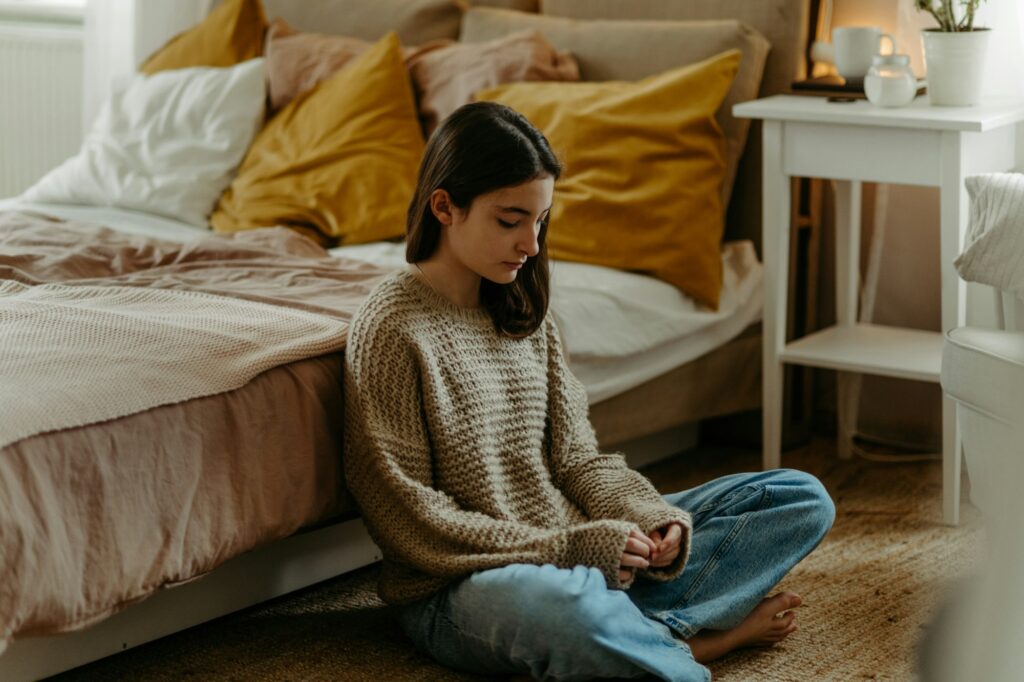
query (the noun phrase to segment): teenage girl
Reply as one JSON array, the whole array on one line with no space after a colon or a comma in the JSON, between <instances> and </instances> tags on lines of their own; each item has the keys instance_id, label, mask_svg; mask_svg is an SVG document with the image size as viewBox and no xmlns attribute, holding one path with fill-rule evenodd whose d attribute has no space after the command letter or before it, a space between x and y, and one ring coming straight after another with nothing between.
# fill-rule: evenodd
<instances>
[{"instance_id":1,"label":"teenage girl","mask_svg":"<svg viewBox=\"0 0 1024 682\"><path fill-rule=\"evenodd\" d=\"M549 274L545 243L554 185L562 170L545 137L520 114L499 104L483 102L462 106L437 129L427 144L407 222L406 266L375 287L351 322L346 353L345 479L384 558L377 591L397 611L402 627L419 649L452 668L488 675L523 675L553 680L654 676L664 680L709 681L708 662L738 647L772 645L796 630L795 611L802 599L792 592L764 595L824 538L834 519L834 504L819 480L805 472L786 469L728 475L664 497L618 453L601 453L590 421L585 390L566 365L559 333L548 308Z\"/></svg>"}]
</instances>

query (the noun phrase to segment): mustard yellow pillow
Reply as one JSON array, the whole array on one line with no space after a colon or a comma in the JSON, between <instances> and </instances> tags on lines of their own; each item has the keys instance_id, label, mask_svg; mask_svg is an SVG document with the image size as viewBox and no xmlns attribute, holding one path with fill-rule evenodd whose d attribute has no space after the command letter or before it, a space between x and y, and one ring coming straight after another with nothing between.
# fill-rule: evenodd
<instances>
[{"instance_id":1,"label":"mustard yellow pillow","mask_svg":"<svg viewBox=\"0 0 1024 682\"><path fill-rule=\"evenodd\" d=\"M404 236L406 212L413 193L424 146L414 96L397 34L391 32L337 73L295 99L268 122L252 144L234 182L222 196L210 222L217 233L276 225L292 227L325 245L352 244Z\"/></svg>"},{"instance_id":2,"label":"mustard yellow pillow","mask_svg":"<svg viewBox=\"0 0 1024 682\"><path fill-rule=\"evenodd\" d=\"M476 98L502 102L523 114L545 134L566 169L556 185L547 242L550 257L648 273L674 285L697 301L717 311L722 282L721 247L724 213L721 192L726 166L725 138L714 116L730 88L742 58L739 50L730 50L704 61L674 69L635 82L517 83L479 91Z\"/></svg>"},{"instance_id":3,"label":"mustard yellow pillow","mask_svg":"<svg viewBox=\"0 0 1024 682\"><path fill-rule=\"evenodd\" d=\"M148 58L140 68L141 73L151 74L165 70L203 66L218 67L229 67L250 59L262 56L264 39L267 23L261 0L225 0L214 11L210 12L204 20L192 28L176 36Z\"/></svg>"}]
</instances>

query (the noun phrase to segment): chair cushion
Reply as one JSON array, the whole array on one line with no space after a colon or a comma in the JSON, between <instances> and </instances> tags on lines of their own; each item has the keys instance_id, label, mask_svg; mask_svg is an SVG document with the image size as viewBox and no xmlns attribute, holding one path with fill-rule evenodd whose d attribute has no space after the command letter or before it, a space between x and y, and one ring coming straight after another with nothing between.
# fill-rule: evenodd
<instances>
[{"instance_id":1,"label":"chair cushion","mask_svg":"<svg viewBox=\"0 0 1024 682\"><path fill-rule=\"evenodd\" d=\"M947 333L943 354L941 381L944 391L957 401L969 405L974 409L1006 422L1019 421L1024 414L1024 332L1011 332L973 327L961 327Z\"/></svg>"}]
</instances>

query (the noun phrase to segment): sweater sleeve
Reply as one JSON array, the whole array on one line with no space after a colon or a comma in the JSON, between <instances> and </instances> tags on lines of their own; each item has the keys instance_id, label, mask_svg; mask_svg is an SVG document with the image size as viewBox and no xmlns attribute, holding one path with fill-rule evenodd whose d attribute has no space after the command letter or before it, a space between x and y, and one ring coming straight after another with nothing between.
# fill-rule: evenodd
<instances>
[{"instance_id":1,"label":"sweater sleeve","mask_svg":"<svg viewBox=\"0 0 1024 682\"><path fill-rule=\"evenodd\" d=\"M546 321L549 372L550 458L549 463L556 486L592 519L620 519L635 523L645 535L674 521L683 525L679 556L669 566L638 571L638 575L661 581L672 580L681 574L689 557L693 520L688 512L666 502L647 477L627 466L623 453L599 453L595 432L589 420L589 405L584 387L567 366L558 329L550 314Z\"/></svg>"},{"instance_id":2,"label":"sweater sleeve","mask_svg":"<svg viewBox=\"0 0 1024 682\"><path fill-rule=\"evenodd\" d=\"M450 578L514 563L551 564L567 569L580 564L601 569L610 588L624 589L618 578L619 562L633 524L621 519L599 519L568 528L545 528L497 518L462 507L449 495L434 487L432 451L422 404L422 384L412 343L383 324L353 324L346 351L345 372L345 437L344 468L347 485L363 516L370 535L389 559L431 576Z\"/></svg>"}]
</instances>

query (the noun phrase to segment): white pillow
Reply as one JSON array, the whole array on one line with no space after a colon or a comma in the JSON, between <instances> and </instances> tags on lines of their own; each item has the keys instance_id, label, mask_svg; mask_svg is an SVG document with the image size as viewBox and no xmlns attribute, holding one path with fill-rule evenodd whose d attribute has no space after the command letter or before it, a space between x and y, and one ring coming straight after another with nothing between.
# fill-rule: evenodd
<instances>
[{"instance_id":1,"label":"white pillow","mask_svg":"<svg viewBox=\"0 0 1024 682\"><path fill-rule=\"evenodd\" d=\"M105 104L79 153L48 173L20 197L27 202L113 206L166 215L203 228L218 198L230 183L237 168L262 122L266 92L264 59L259 57L228 68L198 67L135 75L123 90L114 93Z\"/></svg>"}]
</instances>

